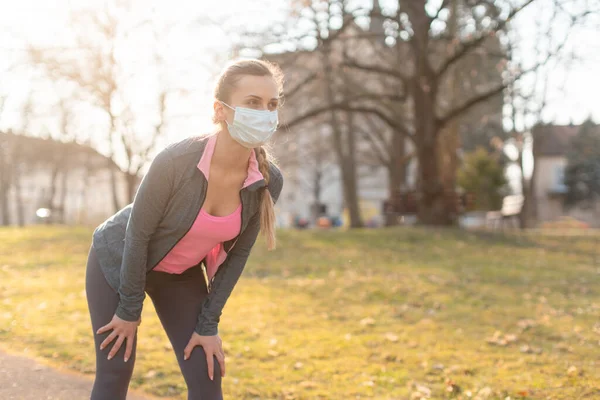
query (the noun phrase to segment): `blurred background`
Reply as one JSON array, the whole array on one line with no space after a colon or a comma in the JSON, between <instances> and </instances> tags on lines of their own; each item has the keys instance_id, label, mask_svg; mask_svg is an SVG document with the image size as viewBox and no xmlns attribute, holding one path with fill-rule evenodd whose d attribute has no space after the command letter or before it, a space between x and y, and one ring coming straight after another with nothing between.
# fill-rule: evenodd
<instances>
[{"instance_id":1,"label":"blurred background","mask_svg":"<svg viewBox=\"0 0 600 400\"><path fill-rule=\"evenodd\" d=\"M575 225L598 227L598 130L600 81L594 76L598 68L598 3L593 1L419 1L403 4L396 1L224 1L216 3L177 1L67 1L45 2L30 0L2 6L0 45L0 219L5 226L37 223L96 224L133 200L137 185L154 154L167 144L191 135L211 132L212 90L215 78L230 58L259 57L279 63L286 75L285 98L280 128L272 144L287 179L278 214L280 227L378 226L415 223L477 227L499 225L508 214L515 214L514 226L535 228L569 217Z\"/></svg>"},{"instance_id":2,"label":"blurred background","mask_svg":"<svg viewBox=\"0 0 600 400\"><path fill-rule=\"evenodd\" d=\"M123 0L0 1L0 345L90 375L95 369L83 285L83 270L93 228L133 200L137 187L154 156L169 143L212 131L213 84L229 60L260 57L278 63L285 73L285 98L271 148L286 179L277 207L278 250L270 255L259 245L226 309L223 327L231 377L224 380L232 398L373 398L552 399L600 398L599 352L600 190L600 0L255 0L251 1ZM185 398L185 387L155 314L144 314L144 331L132 386L162 397ZM68 320L72 330L61 330L57 320Z\"/></svg>"}]
</instances>

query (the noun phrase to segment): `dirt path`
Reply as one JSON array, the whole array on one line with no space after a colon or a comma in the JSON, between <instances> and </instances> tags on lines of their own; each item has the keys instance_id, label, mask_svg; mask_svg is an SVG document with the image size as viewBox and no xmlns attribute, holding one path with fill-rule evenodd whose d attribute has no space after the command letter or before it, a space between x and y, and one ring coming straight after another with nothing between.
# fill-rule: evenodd
<instances>
[{"instance_id":1,"label":"dirt path","mask_svg":"<svg viewBox=\"0 0 600 400\"><path fill-rule=\"evenodd\" d=\"M93 379L66 371L57 370L25 357L6 353L0 349L0 399L5 400L80 400L89 399ZM136 394L130 388L127 400L153 400L158 398Z\"/></svg>"}]
</instances>

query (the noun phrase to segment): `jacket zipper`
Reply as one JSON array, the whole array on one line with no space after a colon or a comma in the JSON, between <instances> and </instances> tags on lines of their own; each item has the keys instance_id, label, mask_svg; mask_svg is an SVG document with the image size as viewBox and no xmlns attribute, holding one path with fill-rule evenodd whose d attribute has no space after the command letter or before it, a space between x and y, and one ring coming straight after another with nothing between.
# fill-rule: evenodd
<instances>
[{"instance_id":1,"label":"jacket zipper","mask_svg":"<svg viewBox=\"0 0 600 400\"><path fill-rule=\"evenodd\" d=\"M236 238L236 239L232 245L227 253L231 252L231 251L237 242L239 238L239 237L242 233L242 228L244 219L244 202L241 193L245 188L242 188L238 193L240 199L241 207L240 229L240 231ZM213 282L215 278L217 272L215 272L215 275L210 279L208 287L207 288L209 294L211 290ZM224 260L223 263L225 262Z\"/></svg>"},{"instance_id":2,"label":"jacket zipper","mask_svg":"<svg viewBox=\"0 0 600 400\"><path fill-rule=\"evenodd\" d=\"M187 228L184 234L178 238L178 239L175 243L151 269L152 270L159 264L182 239L191 229L195 221L196 217L194 217L191 223ZM197 216L203 204L206 197L207 191L206 185L205 184L205 189L203 195L200 199L199 205L195 214Z\"/></svg>"}]
</instances>

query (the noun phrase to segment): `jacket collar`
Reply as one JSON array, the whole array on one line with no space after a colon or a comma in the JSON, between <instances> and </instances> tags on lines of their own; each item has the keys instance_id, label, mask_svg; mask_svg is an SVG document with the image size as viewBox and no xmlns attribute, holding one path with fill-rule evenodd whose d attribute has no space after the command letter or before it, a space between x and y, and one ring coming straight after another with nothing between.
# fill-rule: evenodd
<instances>
[{"instance_id":1,"label":"jacket collar","mask_svg":"<svg viewBox=\"0 0 600 400\"><path fill-rule=\"evenodd\" d=\"M210 165L218 137L217 134L213 133L202 139L203 145L201 149L202 153L196 166L204 175L207 181L209 180ZM266 186L266 182L262 174L259 169L258 162L255 151L252 151L249 158L247 176L242 186L242 189L247 188L252 191L264 186Z\"/></svg>"}]
</instances>

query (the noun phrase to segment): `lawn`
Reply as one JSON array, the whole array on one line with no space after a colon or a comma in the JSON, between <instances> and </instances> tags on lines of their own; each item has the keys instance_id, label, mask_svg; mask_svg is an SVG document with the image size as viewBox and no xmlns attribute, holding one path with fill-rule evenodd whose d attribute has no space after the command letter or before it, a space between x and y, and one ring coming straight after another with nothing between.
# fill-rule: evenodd
<instances>
[{"instance_id":1,"label":"lawn","mask_svg":"<svg viewBox=\"0 0 600 400\"><path fill-rule=\"evenodd\" d=\"M261 237L243 275L225 308L219 328L226 352L227 374L222 384L227 399L448 399L599 399L600 391L600 236L574 238L540 235L506 236L422 228L397 228L384 230L279 232L278 250L268 253ZM85 265L92 229L38 226L24 229L0 227L0 345L12 351L46 359L50 363L88 374L94 373L93 341L84 289ZM137 359L131 386L167 398L186 399L185 386L167 339L147 297L139 333Z\"/></svg>"}]
</instances>

